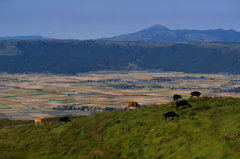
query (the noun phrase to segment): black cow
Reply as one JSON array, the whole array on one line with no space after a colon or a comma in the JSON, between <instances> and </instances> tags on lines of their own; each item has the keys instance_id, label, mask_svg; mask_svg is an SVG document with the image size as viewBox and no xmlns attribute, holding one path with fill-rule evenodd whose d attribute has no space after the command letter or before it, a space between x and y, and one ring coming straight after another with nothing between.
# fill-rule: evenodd
<instances>
[{"instance_id":1,"label":"black cow","mask_svg":"<svg viewBox=\"0 0 240 159\"><path fill-rule=\"evenodd\" d=\"M183 106L184 107L186 105L188 105L188 107L193 107L185 100L180 101L176 102L176 111L178 111L179 107L179 106Z\"/></svg>"},{"instance_id":2,"label":"black cow","mask_svg":"<svg viewBox=\"0 0 240 159\"><path fill-rule=\"evenodd\" d=\"M165 121L166 123L166 120L169 116L170 118L171 116L173 121L173 117L177 116L178 119L179 117L180 116L173 111L169 111L171 112L164 113Z\"/></svg>"},{"instance_id":3,"label":"black cow","mask_svg":"<svg viewBox=\"0 0 240 159\"><path fill-rule=\"evenodd\" d=\"M64 117L60 117L59 120L60 124L61 122L65 122L65 123L69 121L70 122L72 121L66 116Z\"/></svg>"},{"instance_id":4,"label":"black cow","mask_svg":"<svg viewBox=\"0 0 240 159\"><path fill-rule=\"evenodd\" d=\"M173 95L174 103L176 99L178 101L179 98L183 98L181 97L183 96L176 94Z\"/></svg>"},{"instance_id":5,"label":"black cow","mask_svg":"<svg viewBox=\"0 0 240 159\"><path fill-rule=\"evenodd\" d=\"M192 93L191 91L191 99L194 95L195 96L199 97L201 94L201 93L197 91L193 91Z\"/></svg>"}]
</instances>

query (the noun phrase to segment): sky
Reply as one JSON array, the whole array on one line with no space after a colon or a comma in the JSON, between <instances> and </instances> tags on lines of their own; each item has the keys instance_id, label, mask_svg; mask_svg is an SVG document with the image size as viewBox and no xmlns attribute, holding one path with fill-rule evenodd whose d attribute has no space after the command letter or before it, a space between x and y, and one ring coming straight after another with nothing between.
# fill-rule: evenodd
<instances>
[{"instance_id":1,"label":"sky","mask_svg":"<svg viewBox=\"0 0 240 159\"><path fill-rule=\"evenodd\" d=\"M240 0L0 0L0 37L11 36L16 36L39 35L45 37L64 39L77 39L82 40L97 39L107 37L111 37L136 32L150 27L159 24L173 30L179 29L198 30L220 29L228 30L232 29L236 31L240 32Z\"/></svg>"}]
</instances>

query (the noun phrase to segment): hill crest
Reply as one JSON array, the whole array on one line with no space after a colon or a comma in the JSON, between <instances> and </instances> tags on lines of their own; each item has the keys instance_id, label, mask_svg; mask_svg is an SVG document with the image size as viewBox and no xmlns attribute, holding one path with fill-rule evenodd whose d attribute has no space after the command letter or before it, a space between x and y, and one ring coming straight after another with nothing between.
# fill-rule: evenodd
<instances>
[{"instance_id":1,"label":"hill crest","mask_svg":"<svg viewBox=\"0 0 240 159\"><path fill-rule=\"evenodd\" d=\"M224 72L239 73L238 59L240 59L240 44L232 43L193 43L189 44L183 43L156 43L134 42L102 41L55 40L7 40L3 41L0 41L0 71L3 71L11 73L44 72L49 72L59 74L74 74L82 72L105 70L137 70L160 69L164 71L172 71L190 73L211 73ZM135 67L131 67L133 63ZM189 38L193 38L190 35Z\"/></svg>"},{"instance_id":2,"label":"hill crest","mask_svg":"<svg viewBox=\"0 0 240 159\"><path fill-rule=\"evenodd\" d=\"M131 33L109 38L104 38L99 40L120 41L126 41L147 42L235 42L239 43L240 41L240 32L239 32L232 30L214 29L216 30L187 30L189 29L180 30L182 29L172 30L166 27L158 24L153 26L146 29L141 30L137 32Z\"/></svg>"},{"instance_id":3,"label":"hill crest","mask_svg":"<svg viewBox=\"0 0 240 159\"><path fill-rule=\"evenodd\" d=\"M226 158L239 158L240 143L239 106L240 102L239 98L202 97L197 98L186 99L194 107L178 110L179 119L175 118L172 120L168 118L166 123L162 118L165 112L171 111L175 108L171 103L159 105L154 105L144 108L128 111L107 112L87 117L70 116L71 122L59 124L57 118L50 118L44 119L45 126L35 126L33 121L13 121L0 119L0 142L5 144L0 144L0 158L85 158L110 158L114 159L123 158L173 158L200 159L209 158L213 159Z\"/></svg>"}]
</instances>

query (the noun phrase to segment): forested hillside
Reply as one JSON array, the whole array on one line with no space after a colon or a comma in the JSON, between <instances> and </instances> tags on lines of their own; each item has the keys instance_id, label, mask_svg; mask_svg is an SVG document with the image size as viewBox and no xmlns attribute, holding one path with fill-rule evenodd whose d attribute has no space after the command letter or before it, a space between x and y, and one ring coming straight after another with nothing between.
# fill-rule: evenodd
<instances>
[{"instance_id":1,"label":"forested hillside","mask_svg":"<svg viewBox=\"0 0 240 159\"><path fill-rule=\"evenodd\" d=\"M35 72L48 72L62 74L75 74L81 72L103 70L119 70L140 69L144 70L149 69L161 69L164 71L181 71L189 73L200 73L225 72L240 73L240 44L236 43L155 43L127 42L94 41L62 40L2 40L0 43L0 71L6 71L10 73Z\"/></svg>"}]
</instances>

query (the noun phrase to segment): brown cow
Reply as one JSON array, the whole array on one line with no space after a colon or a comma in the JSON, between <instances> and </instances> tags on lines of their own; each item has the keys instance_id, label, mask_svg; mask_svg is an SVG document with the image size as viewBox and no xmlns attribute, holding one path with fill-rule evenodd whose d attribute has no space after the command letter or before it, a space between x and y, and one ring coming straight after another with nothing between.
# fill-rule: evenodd
<instances>
[{"instance_id":1,"label":"brown cow","mask_svg":"<svg viewBox=\"0 0 240 159\"><path fill-rule=\"evenodd\" d=\"M41 125L45 125L42 119L35 119L35 125L38 125L38 123Z\"/></svg>"},{"instance_id":2,"label":"brown cow","mask_svg":"<svg viewBox=\"0 0 240 159\"><path fill-rule=\"evenodd\" d=\"M133 102L127 102L127 108L129 112L129 107L133 107L132 106L140 108L140 106L137 102L131 101Z\"/></svg>"}]
</instances>

